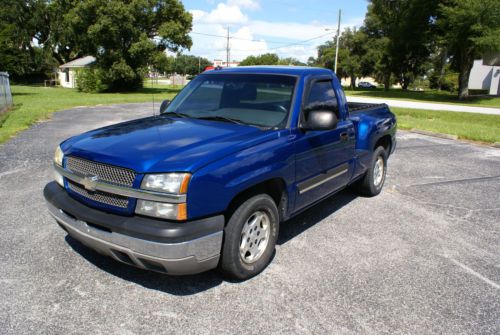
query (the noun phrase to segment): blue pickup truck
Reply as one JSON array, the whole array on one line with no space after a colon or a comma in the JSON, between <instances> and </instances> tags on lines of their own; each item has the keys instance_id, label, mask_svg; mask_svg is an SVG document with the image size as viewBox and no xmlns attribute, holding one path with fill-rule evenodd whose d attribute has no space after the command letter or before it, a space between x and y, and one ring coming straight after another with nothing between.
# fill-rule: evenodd
<instances>
[{"instance_id":1,"label":"blue pickup truck","mask_svg":"<svg viewBox=\"0 0 500 335\"><path fill-rule=\"evenodd\" d=\"M396 145L396 119L385 104L373 105L348 103L338 80L333 71L318 68L265 66L229 68L208 71L196 77L171 101L163 101L158 115L113 125L75 136L61 143L56 150L54 160L55 180L46 185L44 193L50 213L67 233L92 249L129 265L169 274L191 274L217 268L227 277L242 280L255 276L268 265L274 253L280 224L348 186L352 186L365 196L374 196L381 192L385 179L388 159Z\"/></svg>"}]
</instances>

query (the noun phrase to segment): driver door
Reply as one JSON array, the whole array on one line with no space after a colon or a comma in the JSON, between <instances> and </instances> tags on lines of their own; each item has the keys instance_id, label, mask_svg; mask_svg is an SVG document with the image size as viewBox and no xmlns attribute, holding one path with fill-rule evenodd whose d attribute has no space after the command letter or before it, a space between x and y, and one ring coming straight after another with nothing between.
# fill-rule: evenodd
<instances>
[{"instance_id":1,"label":"driver door","mask_svg":"<svg viewBox=\"0 0 500 335\"><path fill-rule=\"evenodd\" d=\"M304 108L313 104L321 104L336 105L336 114L339 121L337 127L331 130L311 131L298 130L296 145L296 185L297 193L295 205L295 210L299 210L346 186L349 181L352 168L355 146L354 127L352 121L345 119L345 115L340 115L337 98L332 83L332 78L319 78L311 80L305 93L301 120L306 120L308 116L304 114Z\"/></svg>"}]
</instances>

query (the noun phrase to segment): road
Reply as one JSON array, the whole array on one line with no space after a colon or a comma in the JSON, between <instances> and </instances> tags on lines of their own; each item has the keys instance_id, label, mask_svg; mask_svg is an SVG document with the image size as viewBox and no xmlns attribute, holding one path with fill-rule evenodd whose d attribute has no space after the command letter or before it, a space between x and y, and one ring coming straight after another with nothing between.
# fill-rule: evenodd
<instances>
[{"instance_id":1,"label":"road","mask_svg":"<svg viewBox=\"0 0 500 335\"><path fill-rule=\"evenodd\" d=\"M361 334L387 334L402 333L425 334L500 334L500 150L404 132L399 132L397 152L390 158L386 187L378 197L362 198L346 190L282 225L276 255L271 265L257 277L242 283L224 281L215 271L190 277L170 277L129 267L93 252L65 234L48 214L42 194L43 187L52 177L51 161L54 149L61 140L88 129L150 114L151 106L144 103L118 106L78 108L54 114L52 121L39 123L0 147L0 227L0 334Z\"/></svg>"},{"instance_id":2,"label":"road","mask_svg":"<svg viewBox=\"0 0 500 335\"><path fill-rule=\"evenodd\" d=\"M352 96L347 96L347 100L350 102L371 103L386 103L389 107L395 107L428 110L436 110L445 111L460 112L495 115L500 115L500 108L479 107L467 106L455 104L434 103L422 102L388 99L366 97Z\"/></svg>"}]
</instances>

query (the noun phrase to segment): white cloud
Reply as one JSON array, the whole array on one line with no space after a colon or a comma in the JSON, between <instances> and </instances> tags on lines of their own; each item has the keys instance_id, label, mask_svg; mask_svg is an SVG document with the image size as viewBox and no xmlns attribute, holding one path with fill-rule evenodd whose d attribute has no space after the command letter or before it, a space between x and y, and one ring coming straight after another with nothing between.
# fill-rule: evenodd
<instances>
[{"instance_id":1,"label":"white cloud","mask_svg":"<svg viewBox=\"0 0 500 335\"><path fill-rule=\"evenodd\" d=\"M259 1L251 0L228 0L227 3L228 5L237 6L241 8L243 8L253 10L260 9L260 5Z\"/></svg>"},{"instance_id":2,"label":"white cloud","mask_svg":"<svg viewBox=\"0 0 500 335\"><path fill-rule=\"evenodd\" d=\"M242 9L252 10L259 8L259 2L254 0L228 0L224 3L219 2L211 12L199 10L190 10L193 16L193 32L211 35L216 35L220 37L192 34L193 44L190 53L211 59L226 59L226 39L227 27L230 26L230 39L231 60L241 60L250 55L257 55L269 52L277 53L281 57L293 57L305 62L311 56L317 57L317 46L334 37L335 31L328 32L324 28L333 28L324 25L320 22L299 23L295 22L274 22L249 19ZM363 18L358 18L342 24L341 30L348 26L360 26L363 22ZM298 41L310 39L322 35L326 35L319 38L300 44L286 46ZM276 41L283 43L272 43Z\"/></svg>"},{"instance_id":3,"label":"white cloud","mask_svg":"<svg viewBox=\"0 0 500 335\"><path fill-rule=\"evenodd\" d=\"M206 12L201 10L190 10L193 16L193 20L196 25L197 22L202 23L227 24L239 24L248 22L248 17L242 13L240 7L233 5L228 5L223 3L219 3L215 9L210 12Z\"/></svg>"}]
</instances>

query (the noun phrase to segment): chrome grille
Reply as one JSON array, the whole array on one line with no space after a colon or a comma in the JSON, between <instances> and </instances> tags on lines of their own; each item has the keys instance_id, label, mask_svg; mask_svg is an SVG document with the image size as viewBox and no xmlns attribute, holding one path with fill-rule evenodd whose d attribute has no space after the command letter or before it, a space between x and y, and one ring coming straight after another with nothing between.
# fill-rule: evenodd
<instances>
[{"instance_id":1,"label":"chrome grille","mask_svg":"<svg viewBox=\"0 0 500 335\"><path fill-rule=\"evenodd\" d=\"M68 157L66 163L66 168L73 172L84 176L89 175L97 176L100 180L109 183L124 186L132 187L137 174L131 170L91 161L74 157Z\"/></svg>"},{"instance_id":2,"label":"chrome grille","mask_svg":"<svg viewBox=\"0 0 500 335\"><path fill-rule=\"evenodd\" d=\"M88 199L98 202L117 207L123 208L127 208L129 203L129 198L117 195L99 191L90 192L85 189L80 185L68 179L68 185L69 189L78 194Z\"/></svg>"}]
</instances>

